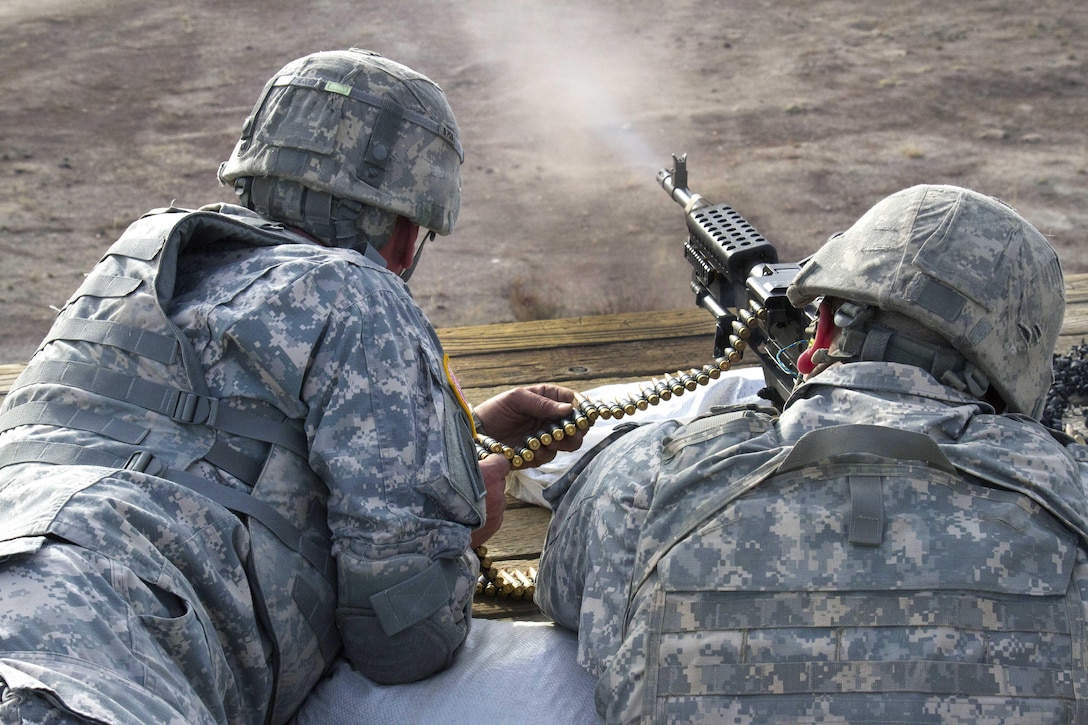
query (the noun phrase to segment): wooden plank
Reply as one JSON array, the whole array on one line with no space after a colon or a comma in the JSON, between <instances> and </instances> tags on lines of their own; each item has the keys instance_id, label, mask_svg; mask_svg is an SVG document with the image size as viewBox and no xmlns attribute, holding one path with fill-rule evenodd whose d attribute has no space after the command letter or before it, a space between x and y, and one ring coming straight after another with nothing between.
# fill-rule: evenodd
<instances>
[{"instance_id":1,"label":"wooden plank","mask_svg":"<svg viewBox=\"0 0 1088 725\"><path fill-rule=\"evenodd\" d=\"M698 307L687 309L568 318L438 329L438 335L447 353L453 356L464 356L479 353L507 352L605 344L638 341L658 341L714 334L715 322L709 313Z\"/></svg>"},{"instance_id":2,"label":"wooden plank","mask_svg":"<svg viewBox=\"0 0 1088 725\"><path fill-rule=\"evenodd\" d=\"M635 378L658 376L681 369L700 368L713 359L713 336L699 338L682 338L671 340L666 344L649 342L607 343L588 348L547 348L452 357L454 370L460 383L465 387L528 385L541 382L570 383L608 377Z\"/></svg>"},{"instance_id":3,"label":"wooden plank","mask_svg":"<svg viewBox=\"0 0 1088 725\"><path fill-rule=\"evenodd\" d=\"M25 364L19 363L15 364L0 364L0 403L2 401L14 383L17 377L25 367Z\"/></svg>"},{"instance_id":4,"label":"wooden plank","mask_svg":"<svg viewBox=\"0 0 1088 725\"><path fill-rule=\"evenodd\" d=\"M1065 278L1066 286L1066 304L1079 304L1088 302L1088 273L1082 274L1067 275Z\"/></svg>"},{"instance_id":5,"label":"wooden plank","mask_svg":"<svg viewBox=\"0 0 1088 725\"><path fill-rule=\"evenodd\" d=\"M497 562L519 559L535 560L539 555L551 517L550 510L535 506L525 506L518 508L508 508L505 514L502 527L487 543L487 556Z\"/></svg>"}]
</instances>

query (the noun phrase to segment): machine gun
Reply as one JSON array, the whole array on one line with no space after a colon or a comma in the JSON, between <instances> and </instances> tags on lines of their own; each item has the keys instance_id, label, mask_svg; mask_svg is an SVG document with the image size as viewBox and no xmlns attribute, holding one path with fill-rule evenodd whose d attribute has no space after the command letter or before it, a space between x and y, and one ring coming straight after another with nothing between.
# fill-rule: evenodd
<instances>
[{"instance_id":1,"label":"machine gun","mask_svg":"<svg viewBox=\"0 0 1088 725\"><path fill-rule=\"evenodd\" d=\"M683 253L693 269L691 287L698 305L710 312L717 321L714 354L735 363L750 348L759 359L768 387L765 395L780 407L792 390L798 376L797 359L805 348L806 330L815 319L815 309L795 309L786 298L786 289L800 268L798 263L779 263L776 248L735 210L726 204L712 204L688 188L685 154L673 157L673 170L661 169L656 178L667 194L684 209L689 234Z\"/></svg>"}]
</instances>

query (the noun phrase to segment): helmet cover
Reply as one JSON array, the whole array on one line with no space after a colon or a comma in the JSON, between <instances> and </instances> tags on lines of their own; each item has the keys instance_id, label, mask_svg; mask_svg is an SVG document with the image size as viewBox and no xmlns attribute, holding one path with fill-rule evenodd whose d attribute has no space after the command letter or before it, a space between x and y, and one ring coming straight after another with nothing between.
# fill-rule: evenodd
<instances>
[{"instance_id":1,"label":"helmet cover","mask_svg":"<svg viewBox=\"0 0 1088 725\"><path fill-rule=\"evenodd\" d=\"M318 52L289 63L267 83L229 159L220 166L218 177L223 184L247 177L268 177L296 182L339 199L350 200L403 215L420 226L444 235L451 233L459 211L463 155L456 122L442 89L427 77L373 52L353 48L345 51Z\"/></svg>"},{"instance_id":2,"label":"helmet cover","mask_svg":"<svg viewBox=\"0 0 1088 725\"><path fill-rule=\"evenodd\" d=\"M876 204L848 230L834 236L805 263L786 293L792 305L802 306L823 295L874 305L883 310L901 313L936 332L985 373L1010 410L1039 417L1052 381L1052 357L1064 316L1064 283L1058 256L1040 232L1007 205L991 197L955 186L919 185L894 194Z\"/></svg>"}]
</instances>

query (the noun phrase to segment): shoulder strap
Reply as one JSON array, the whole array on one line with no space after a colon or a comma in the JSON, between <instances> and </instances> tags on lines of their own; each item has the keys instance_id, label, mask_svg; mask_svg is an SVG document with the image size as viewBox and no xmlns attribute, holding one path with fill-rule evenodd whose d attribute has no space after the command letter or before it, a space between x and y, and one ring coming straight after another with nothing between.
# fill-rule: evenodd
<instances>
[{"instance_id":1,"label":"shoulder strap","mask_svg":"<svg viewBox=\"0 0 1088 725\"><path fill-rule=\"evenodd\" d=\"M863 453L900 460L914 460L954 474L955 468L933 440L922 433L899 430L882 426L854 424L828 427L811 431L803 435L794 446L777 471L784 472L805 467L833 455L857 453Z\"/></svg>"}]
</instances>

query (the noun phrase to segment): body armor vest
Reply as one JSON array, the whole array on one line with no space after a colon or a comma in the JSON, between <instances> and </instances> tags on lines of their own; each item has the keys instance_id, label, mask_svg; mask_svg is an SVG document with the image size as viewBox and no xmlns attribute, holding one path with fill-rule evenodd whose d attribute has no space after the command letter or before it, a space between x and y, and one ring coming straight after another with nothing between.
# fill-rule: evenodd
<instances>
[{"instance_id":1,"label":"body armor vest","mask_svg":"<svg viewBox=\"0 0 1088 725\"><path fill-rule=\"evenodd\" d=\"M761 454L763 463L725 481L693 511L673 506L650 515L641 539L623 643L596 687L607 722L930 722L966 723L1083 722L1088 713L1088 641L1083 623L1088 599L1088 534L1082 519L1046 505L1030 488L1078 481L1073 457L1027 485L1014 474L1001 475L967 464L970 430L960 445L940 446L923 434L865 425L846 425L811 431L794 445ZM706 474L696 462L714 461L713 441L730 420L729 414L700 419L672 434L678 461L688 439L687 468L663 466L657 489L685 490ZM1031 435L1020 435L1017 450L1031 450ZM978 430L978 441L991 441L995 431ZM1008 426L1011 447L1016 427Z\"/></svg>"},{"instance_id":2,"label":"body armor vest","mask_svg":"<svg viewBox=\"0 0 1088 725\"><path fill-rule=\"evenodd\" d=\"M65 306L39 350L13 388L0 415L0 432L31 424L30 432L0 447L0 466L32 462L134 469L175 482L232 511L247 523L252 545L247 571L256 609L274 645L275 687L268 720L284 722L294 711L339 650L335 624L336 572L325 515L326 487L307 465L308 445L300 423L263 401L211 396L193 346L167 315L173 293L179 253L189 245L212 244L227 239L257 247L299 242L299 238L261 226L263 219L173 209L147 215L133 224L109 250ZM265 455L258 458L230 444L241 439L258 442Z\"/></svg>"}]
</instances>

